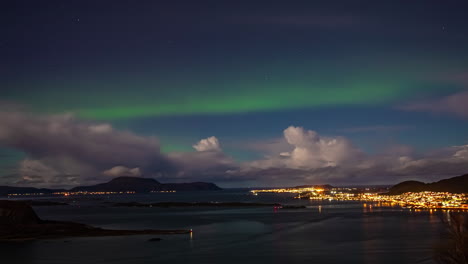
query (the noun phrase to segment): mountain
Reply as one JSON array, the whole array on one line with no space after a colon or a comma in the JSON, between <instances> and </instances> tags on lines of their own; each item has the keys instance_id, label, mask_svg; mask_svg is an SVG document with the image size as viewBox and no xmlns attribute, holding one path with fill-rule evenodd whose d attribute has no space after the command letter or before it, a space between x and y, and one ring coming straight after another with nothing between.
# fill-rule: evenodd
<instances>
[{"instance_id":1,"label":"mountain","mask_svg":"<svg viewBox=\"0 0 468 264\"><path fill-rule=\"evenodd\" d=\"M0 186L0 196L6 196L13 193L18 194L37 193L51 194L50 193L65 191L62 189L47 189L43 188L23 187L3 186Z\"/></svg>"},{"instance_id":2,"label":"mountain","mask_svg":"<svg viewBox=\"0 0 468 264\"><path fill-rule=\"evenodd\" d=\"M82 186L76 187L70 190L74 192L78 191L99 192L110 192L133 191L137 192L166 191L172 190L177 191L186 191L209 190L222 190L218 186L212 183L199 182L189 183L173 183L163 184L151 178L129 177L118 177L106 183L99 184L90 186Z\"/></svg>"},{"instance_id":3,"label":"mountain","mask_svg":"<svg viewBox=\"0 0 468 264\"><path fill-rule=\"evenodd\" d=\"M408 181L402 182L390 188L388 195L389 194L393 195L400 194L407 192L415 192L430 191L441 192L464 193L468 193L468 174L464 175L455 177L438 181L433 183L425 183L417 181Z\"/></svg>"}]
</instances>

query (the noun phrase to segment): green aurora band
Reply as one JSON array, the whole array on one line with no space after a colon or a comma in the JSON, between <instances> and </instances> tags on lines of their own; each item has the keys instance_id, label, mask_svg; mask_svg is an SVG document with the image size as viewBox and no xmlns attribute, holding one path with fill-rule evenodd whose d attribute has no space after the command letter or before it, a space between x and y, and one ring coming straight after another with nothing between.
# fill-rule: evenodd
<instances>
[{"instance_id":1,"label":"green aurora band","mask_svg":"<svg viewBox=\"0 0 468 264\"><path fill-rule=\"evenodd\" d=\"M391 68L373 67L371 63L364 68L352 70L352 66L333 68L337 65L329 65L322 70L316 65L303 65L299 68L285 70L281 67L235 70L219 69L215 72L208 69L179 74L175 73L143 74L119 74L114 73L93 78L79 76L56 78L44 77L37 80L12 86L4 97L14 102L23 103L31 107L33 111L50 114L71 112L83 118L98 120L112 120L154 116L163 116L241 113L260 111L270 111L324 107L394 105L422 93L428 95L457 90L457 85L449 83L437 83L426 78L435 70L422 67L418 70L413 70L411 77L404 68L397 68L394 64Z\"/></svg>"}]
</instances>

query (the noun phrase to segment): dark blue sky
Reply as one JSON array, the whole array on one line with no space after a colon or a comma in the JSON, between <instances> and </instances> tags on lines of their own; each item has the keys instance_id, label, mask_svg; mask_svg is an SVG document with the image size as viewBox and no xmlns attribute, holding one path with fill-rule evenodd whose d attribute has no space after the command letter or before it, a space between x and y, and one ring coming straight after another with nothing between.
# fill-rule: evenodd
<instances>
[{"instance_id":1,"label":"dark blue sky","mask_svg":"<svg viewBox=\"0 0 468 264\"><path fill-rule=\"evenodd\" d=\"M43 139L12 138L8 132L16 122L37 122L36 132L49 129L56 116L73 116L69 126L107 124L119 133L131 133L143 138L156 137L163 156L175 164L177 173L161 168L118 160L112 165L140 169L142 175L178 180L218 180L230 186L242 186L250 184L274 185L286 183L292 173L291 182L393 182L399 180L391 177L440 177L463 172L465 160L457 160L467 144L468 92L468 22L466 1L337 1L187 1L13 1L3 4L0 13L0 101L5 121L0 130L1 155L6 156L0 164L5 175L4 182L29 183L23 179L48 178L37 182L46 185L67 185L97 178L109 168L86 163L71 147L60 151L42 146ZM216 137L219 155L203 158L204 169L194 169L192 164L180 164L179 155L189 155L188 160L199 159L192 146L200 140L212 136ZM329 153L355 151L362 153L359 169L349 166L350 159ZM296 144L283 131L291 126L304 128L302 132L295 131L311 142ZM389 177L354 179L364 167L367 174L381 174ZM261 170L278 170L276 176L264 177ZM409 160L404 164L388 162L389 157ZM318 132L319 139L307 136L308 130ZM437 169L428 169L427 164L441 164ZM438 168L455 164L456 170ZM64 135L53 131L51 136L59 138ZM401 168L396 172L391 170L392 165ZM345 139L347 143L341 143L333 139ZM320 147L311 146L312 142L319 142ZM43 175L53 174L54 181Z\"/></svg>"}]
</instances>

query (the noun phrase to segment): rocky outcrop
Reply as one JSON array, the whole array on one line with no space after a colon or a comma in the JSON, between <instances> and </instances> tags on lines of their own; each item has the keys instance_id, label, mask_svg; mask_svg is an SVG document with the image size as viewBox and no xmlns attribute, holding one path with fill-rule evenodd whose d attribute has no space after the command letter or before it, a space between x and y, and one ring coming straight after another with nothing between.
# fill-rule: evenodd
<instances>
[{"instance_id":1,"label":"rocky outcrop","mask_svg":"<svg viewBox=\"0 0 468 264\"><path fill-rule=\"evenodd\" d=\"M26 225L39 224L41 221L32 208L27 204L23 202L16 202L10 201L0 200L0 225Z\"/></svg>"}]
</instances>

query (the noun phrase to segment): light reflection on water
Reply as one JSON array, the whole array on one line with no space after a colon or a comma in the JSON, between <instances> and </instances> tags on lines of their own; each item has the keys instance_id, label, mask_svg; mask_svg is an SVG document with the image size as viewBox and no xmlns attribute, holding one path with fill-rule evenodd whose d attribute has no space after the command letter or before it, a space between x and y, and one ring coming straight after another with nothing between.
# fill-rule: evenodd
<instances>
[{"instance_id":1,"label":"light reflection on water","mask_svg":"<svg viewBox=\"0 0 468 264\"><path fill-rule=\"evenodd\" d=\"M432 263L432 245L437 241L440 230L440 212L412 211L390 206L352 202L295 200L286 195L248 195L246 191L222 191L224 192L178 193L106 197L102 200L75 199L74 206L40 207L36 208L39 215L43 218L81 222L106 228L125 229L169 229L178 228L193 229L193 234L168 236L157 236L164 239L159 242L147 242L150 236L87 238L77 238L2 245L0 249L3 259L21 263L185 263L302 263L307 262L322 263ZM281 203L285 204L306 205L305 209L276 209L272 207L252 208L141 208L110 207L113 201L134 201L147 202L170 201L215 201L224 202L231 201Z\"/></svg>"}]
</instances>

